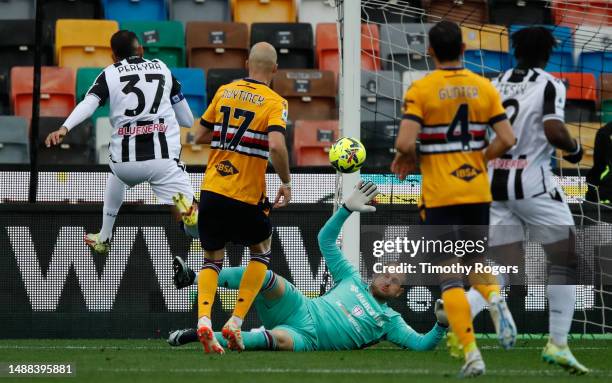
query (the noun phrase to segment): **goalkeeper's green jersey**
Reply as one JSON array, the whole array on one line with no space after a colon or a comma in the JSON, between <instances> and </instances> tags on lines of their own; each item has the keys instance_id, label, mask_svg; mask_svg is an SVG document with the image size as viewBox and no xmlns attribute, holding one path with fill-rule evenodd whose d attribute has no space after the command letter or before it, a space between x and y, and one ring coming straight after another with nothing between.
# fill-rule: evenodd
<instances>
[{"instance_id":1,"label":"goalkeeper's green jersey","mask_svg":"<svg viewBox=\"0 0 612 383\"><path fill-rule=\"evenodd\" d=\"M361 278L358 272L344 257L336 242L343 224L351 213L345 208L341 208L331 217L320 231L318 237L320 249L334 282L333 287L326 295L308 301L308 309L314 321L318 340L318 350L346 350L362 348L385 339L399 346L416 350L434 349L447 330L436 324L433 329L423 336L411 328L402 318L400 314L389 307L385 303L381 304L371 294L368 286Z\"/></svg>"}]
</instances>

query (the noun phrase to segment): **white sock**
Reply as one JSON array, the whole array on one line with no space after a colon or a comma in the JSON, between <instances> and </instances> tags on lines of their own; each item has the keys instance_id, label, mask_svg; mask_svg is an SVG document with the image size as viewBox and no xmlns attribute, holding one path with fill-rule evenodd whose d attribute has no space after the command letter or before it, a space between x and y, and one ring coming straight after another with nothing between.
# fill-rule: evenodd
<instances>
[{"instance_id":1,"label":"white sock","mask_svg":"<svg viewBox=\"0 0 612 383\"><path fill-rule=\"evenodd\" d=\"M549 307L549 332L551 340L558 346L563 347L567 345L567 339L571 326L572 319L574 314L575 300L575 285L549 285L547 288L547 295Z\"/></svg>"},{"instance_id":2,"label":"white sock","mask_svg":"<svg viewBox=\"0 0 612 383\"><path fill-rule=\"evenodd\" d=\"M205 327L212 328L212 324L210 318L206 317L207 316L203 316L199 318L197 326L198 328Z\"/></svg>"},{"instance_id":3,"label":"white sock","mask_svg":"<svg viewBox=\"0 0 612 383\"><path fill-rule=\"evenodd\" d=\"M197 285L198 283L199 272L195 271L195 276L194 281L192 285Z\"/></svg>"},{"instance_id":4,"label":"white sock","mask_svg":"<svg viewBox=\"0 0 612 383\"><path fill-rule=\"evenodd\" d=\"M471 311L472 318L476 317L485 307L487 304L487 302L483 296L472 286L466 293L466 297L469 303Z\"/></svg>"},{"instance_id":5,"label":"white sock","mask_svg":"<svg viewBox=\"0 0 612 383\"><path fill-rule=\"evenodd\" d=\"M240 318L234 315L231 315L233 316L229 319L232 320L239 326L237 327L241 327L243 322L244 321Z\"/></svg>"},{"instance_id":6,"label":"white sock","mask_svg":"<svg viewBox=\"0 0 612 383\"><path fill-rule=\"evenodd\" d=\"M104 194L103 223L100 233L100 241L103 242L112 237L112 233L116 217L123 202L126 188L125 184L118 179L112 172L108 177Z\"/></svg>"}]
</instances>

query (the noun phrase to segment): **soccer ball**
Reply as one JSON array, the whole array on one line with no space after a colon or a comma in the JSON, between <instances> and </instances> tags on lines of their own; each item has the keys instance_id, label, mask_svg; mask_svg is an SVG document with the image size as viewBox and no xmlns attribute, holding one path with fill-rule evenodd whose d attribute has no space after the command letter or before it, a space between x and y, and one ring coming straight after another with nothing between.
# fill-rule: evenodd
<instances>
[{"instance_id":1,"label":"soccer ball","mask_svg":"<svg viewBox=\"0 0 612 383\"><path fill-rule=\"evenodd\" d=\"M329 159L332 166L338 171L344 173L352 173L361 168L365 161L366 157L366 149L360 141L354 138L348 137L342 137L335 142L331 147L329 153Z\"/></svg>"}]
</instances>

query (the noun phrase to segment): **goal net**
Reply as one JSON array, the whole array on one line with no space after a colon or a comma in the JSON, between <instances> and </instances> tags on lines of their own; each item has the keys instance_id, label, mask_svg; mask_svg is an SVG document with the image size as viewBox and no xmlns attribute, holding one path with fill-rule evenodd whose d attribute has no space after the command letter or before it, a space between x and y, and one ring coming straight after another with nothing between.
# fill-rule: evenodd
<instances>
[{"instance_id":1,"label":"goal net","mask_svg":"<svg viewBox=\"0 0 612 383\"><path fill-rule=\"evenodd\" d=\"M351 101L360 105L360 136L368 151L368 158L363 173L378 184L382 192L378 203L394 205L416 205L420 196L420 176L415 174L402 183L388 173L393 154L393 146L400 122L403 95L412 82L425 76L434 69L434 63L427 53L429 28L439 20L452 20L460 25L466 47L464 58L465 67L487 78L493 78L514 65L510 35L526 25L540 24L550 29L558 42L546 70L563 80L567 89L566 123L572 135L580 140L585 150L584 160L578 165L567 163L557 154L551 160L559 182L568 197L577 227L577 247L586 266L594 271L595 278L592 285L578 286L573 332L588 334L612 334L612 279L604 270L610 266L599 264L612 257L612 208L600 198L598 186L587 184L586 173L592 167L595 136L598 130L612 119L612 75L612 49L612 4L607 1L441 0L361 0L360 5L360 78L346 78L341 68L341 81L359 81L361 90ZM546 320L545 286L527 286L521 313L526 320L535 316ZM347 7L357 7L358 0L337 0L340 46L344 40L358 37L345 31ZM431 293L424 288L414 289L407 298L410 307L430 307ZM527 261L536 264L544 262L544 252L539 244L525 243L529 256ZM345 68L353 63L346 62L347 52L341 52L340 67ZM389 212L389 222L396 222L398 216Z\"/></svg>"}]
</instances>

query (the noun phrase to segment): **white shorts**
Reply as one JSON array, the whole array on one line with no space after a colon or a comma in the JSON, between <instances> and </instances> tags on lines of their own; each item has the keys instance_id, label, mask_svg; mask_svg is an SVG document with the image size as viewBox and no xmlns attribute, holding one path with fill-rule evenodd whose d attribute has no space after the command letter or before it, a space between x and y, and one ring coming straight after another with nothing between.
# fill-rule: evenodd
<instances>
[{"instance_id":1,"label":"white shorts","mask_svg":"<svg viewBox=\"0 0 612 383\"><path fill-rule=\"evenodd\" d=\"M149 183L158 200L163 204L173 205L172 197L180 192L188 198L188 200L192 200L194 195L192 186L188 175L183 164L173 159L152 159L154 160L115 163L111 161L109 164L113 174L129 187L133 187L141 183L145 182Z\"/></svg>"},{"instance_id":2,"label":"white shorts","mask_svg":"<svg viewBox=\"0 0 612 383\"><path fill-rule=\"evenodd\" d=\"M489 246L503 245L518 242L522 242L525 238L525 229L529 229L529 239L544 244L548 244L567 239L570 231L574 226L574 221L563 192L559 187L542 195L536 197L516 200L500 201L492 201L490 212Z\"/></svg>"}]
</instances>

